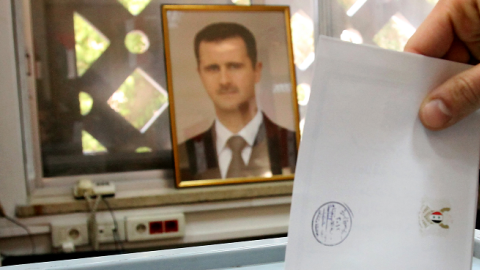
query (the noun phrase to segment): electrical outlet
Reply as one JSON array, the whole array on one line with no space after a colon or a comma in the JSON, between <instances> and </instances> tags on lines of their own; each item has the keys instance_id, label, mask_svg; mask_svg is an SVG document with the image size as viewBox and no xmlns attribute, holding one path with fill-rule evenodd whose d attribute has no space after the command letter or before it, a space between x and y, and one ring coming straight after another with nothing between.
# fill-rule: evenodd
<instances>
[{"instance_id":1,"label":"electrical outlet","mask_svg":"<svg viewBox=\"0 0 480 270\"><path fill-rule=\"evenodd\" d=\"M114 223L112 222L98 222L97 227L97 239L99 243L112 243L118 241L124 241L125 239L125 228L124 223L118 222L117 223L118 226L117 231L117 239L115 239L115 236L113 231L115 227Z\"/></svg>"},{"instance_id":2,"label":"electrical outlet","mask_svg":"<svg viewBox=\"0 0 480 270\"><path fill-rule=\"evenodd\" d=\"M125 221L125 225L127 241L136 241L169 238L182 237L185 233L185 218L183 213L176 214L159 215L127 217Z\"/></svg>"},{"instance_id":3,"label":"electrical outlet","mask_svg":"<svg viewBox=\"0 0 480 270\"><path fill-rule=\"evenodd\" d=\"M51 223L52 243L53 247L60 247L66 243L71 243L76 246L79 245L85 245L89 243L87 223L86 220L82 221L73 221L68 220L64 221L56 221Z\"/></svg>"}]
</instances>

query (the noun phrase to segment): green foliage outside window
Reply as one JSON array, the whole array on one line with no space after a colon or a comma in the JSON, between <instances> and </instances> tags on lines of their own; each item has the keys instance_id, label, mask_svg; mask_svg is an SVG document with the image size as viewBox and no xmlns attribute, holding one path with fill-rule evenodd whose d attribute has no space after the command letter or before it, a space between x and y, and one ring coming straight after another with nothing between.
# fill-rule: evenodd
<instances>
[{"instance_id":1,"label":"green foliage outside window","mask_svg":"<svg viewBox=\"0 0 480 270\"><path fill-rule=\"evenodd\" d=\"M373 41L378 45L383 48L398 51L402 51L405 45L409 38L409 36L402 35L402 30L391 18L388 23L374 36Z\"/></svg>"},{"instance_id":2,"label":"green foliage outside window","mask_svg":"<svg viewBox=\"0 0 480 270\"><path fill-rule=\"evenodd\" d=\"M247 6L251 5L251 1L249 0L232 0L233 3L237 5L243 5Z\"/></svg>"},{"instance_id":3,"label":"green foliage outside window","mask_svg":"<svg viewBox=\"0 0 480 270\"><path fill-rule=\"evenodd\" d=\"M93 26L85 19L75 11L74 16L75 47L76 59L77 73L80 78L88 69L101 55L108 47L110 45L110 41L104 36Z\"/></svg>"},{"instance_id":4,"label":"green foliage outside window","mask_svg":"<svg viewBox=\"0 0 480 270\"><path fill-rule=\"evenodd\" d=\"M303 106L307 105L309 99L310 93L311 90L309 85L307 84L301 84L297 86L297 94L298 104Z\"/></svg>"},{"instance_id":5,"label":"green foliage outside window","mask_svg":"<svg viewBox=\"0 0 480 270\"><path fill-rule=\"evenodd\" d=\"M139 72L134 72L125 81L110 99L108 102L111 107L120 114L136 128L141 129L152 117L161 106L166 103L168 99L166 95L160 92ZM79 13L75 12L73 17L74 23L75 47L77 74L80 78L109 46L110 42L103 34L84 18ZM125 37L125 45L130 52L134 53L143 53L148 49L149 45L148 37L143 32L134 30ZM82 131L82 145L84 154L92 154L107 151L105 147L86 131ZM152 0L118 0L129 12L135 16L142 12ZM84 92L79 92L79 98L80 112L84 116L90 112L94 101L90 95ZM140 147L135 152L148 152L152 150L147 147Z\"/></svg>"},{"instance_id":6,"label":"green foliage outside window","mask_svg":"<svg viewBox=\"0 0 480 270\"><path fill-rule=\"evenodd\" d=\"M137 54L141 54L145 52L148 48L150 44L149 43L148 37L142 32L138 30L134 30L126 35L125 41L125 45L128 50L132 53Z\"/></svg>"},{"instance_id":7,"label":"green foliage outside window","mask_svg":"<svg viewBox=\"0 0 480 270\"><path fill-rule=\"evenodd\" d=\"M297 87L297 94L298 102L301 103L306 97L304 89L300 87Z\"/></svg>"},{"instance_id":8,"label":"green foliage outside window","mask_svg":"<svg viewBox=\"0 0 480 270\"><path fill-rule=\"evenodd\" d=\"M342 7L346 10L350 9L357 0L337 0Z\"/></svg>"},{"instance_id":9,"label":"green foliage outside window","mask_svg":"<svg viewBox=\"0 0 480 270\"><path fill-rule=\"evenodd\" d=\"M83 92L80 92L79 95L80 109L81 113L83 116L87 115L90 111L93 105L93 100L91 96L87 93Z\"/></svg>"},{"instance_id":10,"label":"green foliage outside window","mask_svg":"<svg viewBox=\"0 0 480 270\"><path fill-rule=\"evenodd\" d=\"M144 9L151 1L152 0L118 0L131 14L135 16L141 13Z\"/></svg>"},{"instance_id":11,"label":"green foliage outside window","mask_svg":"<svg viewBox=\"0 0 480 270\"><path fill-rule=\"evenodd\" d=\"M107 152L107 149L90 134L82 129L82 143L83 153L86 154L90 154L102 152Z\"/></svg>"},{"instance_id":12,"label":"green foliage outside window","mask_svg":"<svg viewBox=\"0 0 480 270\"><path fill-rule=\"evenodd\" d=\"M152 152L152 149L148 147L140 147L136 149L135 152L140 153Z\"/></svg>"},{"instance_id":13,"label":"green foliage outside window","mask_svg":"<svg viewBox=\"0 0 480 270\"><path fill-rule=\"evenodd\" d=\"M154 115L156 111L160 109L168 100L167 96L156 89L155 86L150 83L139 70L135 70L124 82L114 94L108 99L108 104L136 128L140 130Z\"/></svg>"}]
</instances>

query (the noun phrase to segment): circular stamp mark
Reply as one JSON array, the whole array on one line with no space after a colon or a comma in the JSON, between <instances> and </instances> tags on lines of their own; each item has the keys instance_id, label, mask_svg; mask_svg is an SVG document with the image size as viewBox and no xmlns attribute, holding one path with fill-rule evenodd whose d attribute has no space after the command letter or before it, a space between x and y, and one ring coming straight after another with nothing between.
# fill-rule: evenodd
<instances>
[{"instance_id":1,"label":"circular stamp mark","mask_svg":"<svg viewBox=\"0 0 480 270\"><path fill-rule=\"evenodd\" d=\"M330 201L324 204L318 208L313 217L312 224L312 231L314 236L318 242L326 246L334 246L343 242L349 235L352 225L352 220L353 214L347 205L337 202Z\"/></svg>"}]
</instances>

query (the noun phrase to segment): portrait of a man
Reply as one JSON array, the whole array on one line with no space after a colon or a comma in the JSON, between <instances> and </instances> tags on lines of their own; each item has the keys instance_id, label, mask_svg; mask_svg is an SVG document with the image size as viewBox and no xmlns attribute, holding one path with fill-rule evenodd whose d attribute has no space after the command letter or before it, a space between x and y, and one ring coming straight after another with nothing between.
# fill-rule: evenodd
<instances>
[{"instance_id":1,"label":"portrait of a man","mask_svg":"<svg viewBox=\"0 0 480 270\"><path fill-rule=\"evenodd\" d=\"M267 178L278 176L294 176L298 145L296 130L287 128L280 125L270 118L258 103L259 98L257 97L258 85L262 80L264 65L260 59L257 40L251 30L241 23L229 21L219 21L207 24L193 35L193 52L195 57L196 71L193 75L200 80L202 89L191 89L193 95L198 91L205 92L209 99L196 106L209 106L213 108L214 114L208 125L202 129L185 136L185 139L177 144L177 163L180 181ZM175 104L181 104L179 97L175 96Z\"/></svg>"}]
</instances>

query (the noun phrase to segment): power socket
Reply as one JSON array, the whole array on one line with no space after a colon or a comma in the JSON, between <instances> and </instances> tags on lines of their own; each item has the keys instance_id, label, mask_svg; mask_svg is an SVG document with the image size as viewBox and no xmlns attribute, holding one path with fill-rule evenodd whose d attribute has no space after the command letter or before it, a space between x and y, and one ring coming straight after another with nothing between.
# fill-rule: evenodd
<instances>
[{"instance_id":1,"label":"power socket","mask_svg":"<svg viewBox=\"0 0 480 270\"><path fill-rule=\"evenodd\" d=\"M134 241L149 240L171 238L182 237L185 233L185 218L183 213L178 213L176 214L156 215L127 217L125 221L126 236L128 241Z\"/></svg>"},{"instance_id":2,"label":"power socket","mask_svg":"<svg viewBox=\"0 0 480 270\"><path fill-rule=\"evenodd\" d=\"M71 243L76 246L81 245L85 245L89 243L88 230L86 221L72 221L66 220L68 221L56 221L51 223L52 239L52 243L53 247L62 247L63 244L67 243Z\"/></svg>"}]
</instances>

